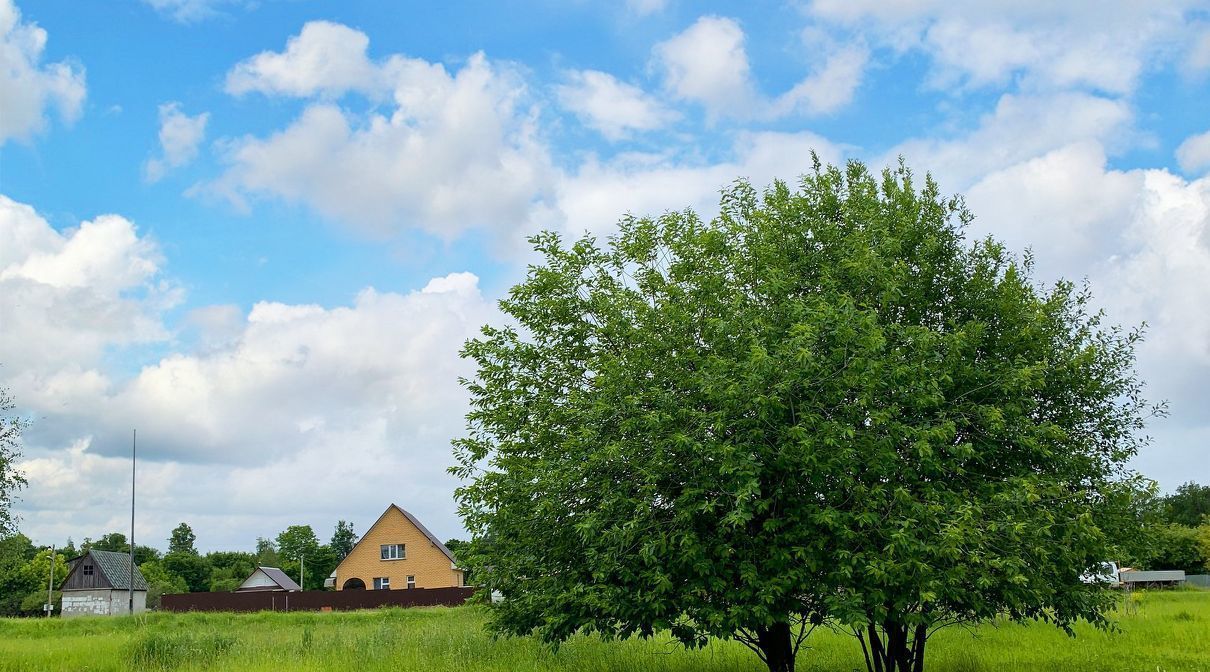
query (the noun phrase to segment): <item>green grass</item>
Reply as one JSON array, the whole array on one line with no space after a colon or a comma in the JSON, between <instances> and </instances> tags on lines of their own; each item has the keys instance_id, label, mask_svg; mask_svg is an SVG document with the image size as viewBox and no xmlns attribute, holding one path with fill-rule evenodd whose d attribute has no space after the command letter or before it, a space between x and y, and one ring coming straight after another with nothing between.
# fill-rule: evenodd
<instances>
[{"instance_id":1,"label":"green grass","mask_svg":"<svg viewBox=\"0 0 1210 672\"><path fill-rule=\"evenodd\" d=\"M756 657L735 642L716 642L702 651L685 651L666 638L612 642L578 636L554 652L529 638L492 640L483 630L485 611L481 606L339 613L155 614L133 618L0 619L0 670L238 670L276 672L292 670L489 671L624 671L687 672L758 671L764 668ZM926 669L936 672L978 672L983 670L1210 672L1210 590L1143 593L1116 614L1119 630L1106 633L1082 626L1074 639L1045 624L990 623L971 630L944 630L930 641ZM847 635L821 630L812 635L799 658L798 669L808 671L863 670L858 644Z\"/></svg>"}]
</instances>

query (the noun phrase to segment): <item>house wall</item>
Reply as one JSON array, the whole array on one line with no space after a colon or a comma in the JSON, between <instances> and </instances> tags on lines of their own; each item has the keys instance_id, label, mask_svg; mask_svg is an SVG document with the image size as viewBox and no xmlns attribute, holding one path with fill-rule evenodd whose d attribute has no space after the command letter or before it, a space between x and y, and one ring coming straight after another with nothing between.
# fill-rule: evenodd
<instances>
[{"instance_id":1,"label":"house wall","mask_svg":"<svg viewBox=\"0 0 1210 672\"><path fill-rule=\"evenodd\" d=\"M407 588L406 576L414 575L417 589L462 586L462 570L451 569L451 560L402 514L392 506L365 535L353 550L336 569L336 590L342 590L345 582L354 577L362 580L368 590L373 590L375 577L388 577L392 591ZM406 544L406 558L398 560L381 560L380 545L398 543Z\"/></svg>"},{"instance_id":2,"label":"house wall","mask_svg":"<svg viewBox=\"0 0 1210 672\"><path fill-rule=\"evenodd\" d=\"M124 590L102 589L90 590L63 590L62 595L62 608L61 615L64 617L118 615L129 613L129 592ZM146 591L134 591L135 614L146 611Z\"/></svg>"}]
</instances>

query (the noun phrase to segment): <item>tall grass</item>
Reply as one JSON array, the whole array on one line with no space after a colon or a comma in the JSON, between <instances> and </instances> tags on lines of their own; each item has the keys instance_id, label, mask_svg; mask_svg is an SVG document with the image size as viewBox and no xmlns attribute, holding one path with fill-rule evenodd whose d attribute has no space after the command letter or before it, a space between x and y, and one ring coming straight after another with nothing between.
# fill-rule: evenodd
<instances>
[{"instance_id":1,"label":"tall grass","mask_svg":"<svg viewBox=\"0 0 1210 672\"><path fill-rule=\"evenodd\" d=\"M0 619L0 670L40 671L45 670L225 670L280 672L296 670L423 670L427 672L559 672L563 671L746 672L764 669L755 656L734 642L716 641L701 651L685 651L665 636L617 643L577 636L554 652L531 638L493 639L483 629L487 614L482 606L326 613L315 612L236 614L211 613L142 615L132 618ZM970 630L944 630L930 641L926 669L936 672L989 672L994 670L1087 671L1210 672L1210 591L1136 593L1128 609L1119 609L1117 631L1103 632L1081 626L1075 639L1042 624L989 623ZM798 670L812 672L860 670L864 667L856 641L844 633L822 630L811 636L799 659Z\"/></svg>"}]
</instances>

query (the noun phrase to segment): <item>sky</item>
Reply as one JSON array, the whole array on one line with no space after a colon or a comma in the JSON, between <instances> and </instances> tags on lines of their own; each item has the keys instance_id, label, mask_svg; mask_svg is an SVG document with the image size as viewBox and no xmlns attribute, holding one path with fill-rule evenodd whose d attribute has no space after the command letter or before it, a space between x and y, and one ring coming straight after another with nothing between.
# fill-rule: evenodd
<instances>
[{"instance_id":1,"label":"sky","mask_svg":"<svg viewBox=\"0 0 1210 672\"><path fill-rule=\"evenodd\" d=\"M1132 463L1168 492L1187 480L1210 481L1210 3L1179 0L789 1L715 4L672 0L464 3L315 2L304 0L121 0L93 3L0 0L0 381L29 421L19 465L30 481L15 507L22 531L43 545L128 530L131 432L138 428L138 542L164 548L171 528L188 521L202 550L248 550L292 524L309 524L326 540L339 519L363 532L391 502L407 508L443 539L465 535L456 513L450 440L462 434L468 399L457 378L474 374L458 349L485 324L503 322L496 304L534 259L525 238L540 230L607 236L620 217L685 209L713 215L720 190L739 177L761 187L808 171L813 151L827 163L858 159L877 169L903 160L964 198L976 217L969 236L995 235L1015 251L1033 250L1038 282L1087 281L1109 324L1148 325L1137 364L1151 399L1168 401L1169 414L1148 427L1154 441Z\"/></svg>"}]
</instances>

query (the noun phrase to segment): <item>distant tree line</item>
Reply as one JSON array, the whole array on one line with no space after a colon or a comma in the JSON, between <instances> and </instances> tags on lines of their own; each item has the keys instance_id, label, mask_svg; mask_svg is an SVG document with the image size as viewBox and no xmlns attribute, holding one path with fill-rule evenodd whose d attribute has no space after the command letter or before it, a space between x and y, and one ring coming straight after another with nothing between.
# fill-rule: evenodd
<instances>
[{"instance_id":1,"label":"distant tree line","mask_svg":"<svg viewBox=\"0 0 1210 672\"><path fill-rule=\"evenodd\" d=\"M1123 565L1144 569L1179 569L1192 574L1210 572L1210 485L1200 485L1191 481L1179 486L1171 495L1143 497L1139 504L1139 515L1143 518L1145 534L1141 540L1138 549L1124 558L1119 559Z\"/></svg>"},{"instance_id":2,"label":"distant tree line","mask_svg":"<svg viewBox=\"0 0 1210 672\"><path fill-rule=\"evenodd\" d=\"M296 581L300 580L300 569L305 569L302 586L308 590L322 589L324 581L356 544L358 537L351 523L342 520L337 522L329 543L322 544L310 525L292 525L271 539L257 538L253 551L214 551L203 554L196 549L196 536L189 524L183 522L171 532L166 552L138 543L134 549L135 561L149 585L147 604L156 609L163 594L194 592L219 592L235 590L258 566L279 567ZM50 548L37 546L25 534L15 533L0 537L0 616L34 616L42 613L50 580ZM94 540L86 537L78 547L71 539L55 550L54 597L57 612L60 597L56 589L67 576L68 561L92 549L129 553L130 545L124 533L110 532Z\"/></svg>"}]
</instances>

